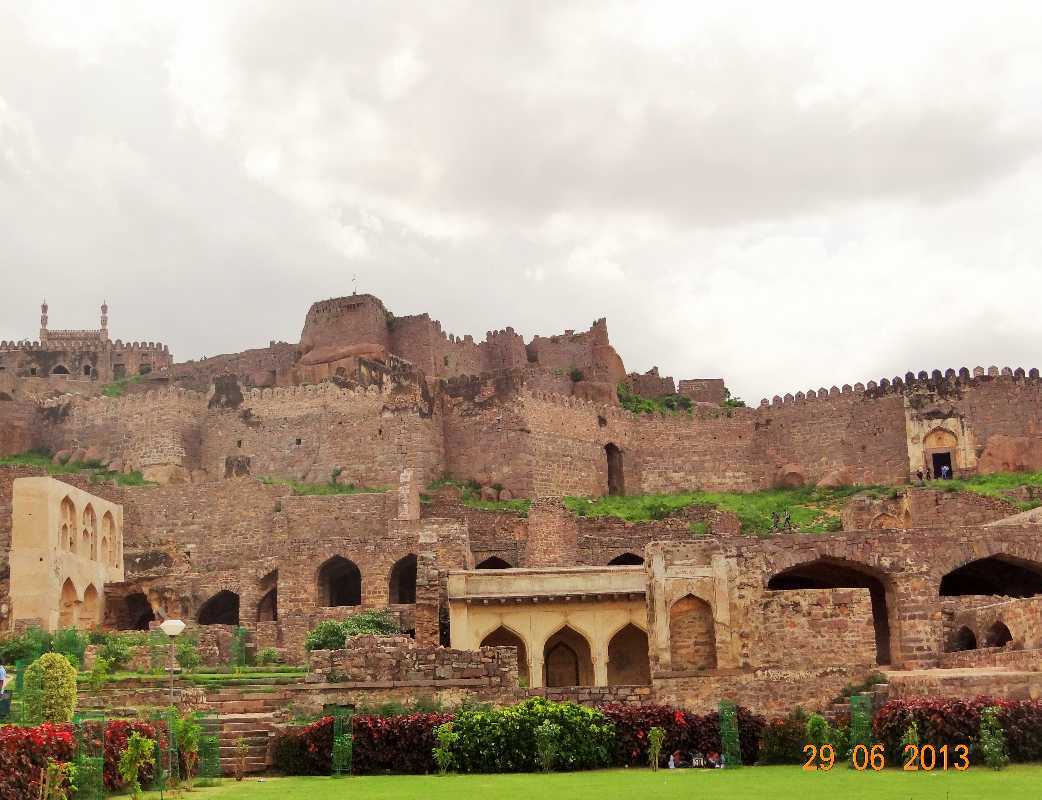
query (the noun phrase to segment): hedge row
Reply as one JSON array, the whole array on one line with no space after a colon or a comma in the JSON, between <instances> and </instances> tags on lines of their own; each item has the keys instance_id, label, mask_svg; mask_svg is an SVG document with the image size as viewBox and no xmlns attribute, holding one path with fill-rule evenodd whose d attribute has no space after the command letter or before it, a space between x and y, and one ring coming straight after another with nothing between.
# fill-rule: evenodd
<instances>
[{"instance_id":1,"label":"hedge row","mask_svg":"<svg viewBox=\"0 0 1042 800\"><path fill-rule=\"evenodd\" d=\"M558 769L579 770L613 766L643 765L647 763L647 733L654 725L666 729L663 763L674 749L707 753L721 750L718 713L698 715L664 706L631 707L613 704L597 708L533 698L507 708L462 711L454 714L417 713L388 717L361 715L353 717L353 770L356 774L393 773L424 774L437 770L431 753L435 745L434 728L451 720L459 737L454 753L459 772L524 772L538 769L534 730L544 721L554 722L561 730ZM308 726L285 731L275 742L275 765L282 773L296 775L330 774L333 718L328 716ZM744 763L755 763L764 720L747 709L739 708L739 725Z\"/></svg>"},{"instance_id":2,"label":"hedge row","mask_svg":"<svg viewBox=\"0 0 1042 800\"><path fill-rule=\"evenodd\" d=\"M46 723L32 728L12 726L0 726L0 800L25 800L38 794L40 772L50 759L68 762L75 756L72 725ZM117 791L125 787L118 773L119 756L132 732L137 731L142 735L155 740L159 734L154 726L143 722L115 720L107 723L104 733L104 784L109 791ZM151 767L142 770L142 784L147 786L152 780Z\"/></svg>"}]
</instances>

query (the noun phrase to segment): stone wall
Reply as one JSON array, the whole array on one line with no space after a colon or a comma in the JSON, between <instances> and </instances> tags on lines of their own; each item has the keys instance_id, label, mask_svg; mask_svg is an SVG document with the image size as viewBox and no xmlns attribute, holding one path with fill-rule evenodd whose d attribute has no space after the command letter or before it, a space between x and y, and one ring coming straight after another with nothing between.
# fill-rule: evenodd
<instances>
[{"instance_id":1,"label":"stone wall","mask_svg":"<svg viewBox=\"0 0 1042 800\"><path fill-rule=\"evenodd\" d=\"M894 497L879 498L868 495L859 495L852 498L844 505L842 516L844 530L859 530L889 528L924 528L948 525L978 525L1003 519L1017 514L1020 509L1010 501L971 492L952 492L943 490L944 482L932 482L937 488L909 488Z\"/></svg>"},{"instance_id":2,"label":"stone wall","mask_svg":"<svg viewBox=\"0 0 1042 800\"><path fill-rule=\"evenodd\" d=\"M1042 648L1042 596L1022 599L1011 599L980 605L957 612L953 616L950 628L954 632L964 626L969 628L974 634L979 648L985 648L991 629L997 624L1005 625L1012 636L1011 644L1015 650L1034 650Z\"/></svg>"},{"instance_id":3,"label":"stone wall","mask_svg":"<svg viewBox=\"0 0 1042 800\"><path fill-rule=\"evenodd\" d=\"M331 651L313 651L310 655L310 674L308 680L315 683L378 684L372 688L390 688L394 685L412 688L419 687L440 688L453 685L496 690L512 690L518 686L517 650L510 647L485 647L473 651L458 650L437 646L419 646L409 637L390 637L360 636L349 640L348 648Z\"/></svg>"}]
</instances>

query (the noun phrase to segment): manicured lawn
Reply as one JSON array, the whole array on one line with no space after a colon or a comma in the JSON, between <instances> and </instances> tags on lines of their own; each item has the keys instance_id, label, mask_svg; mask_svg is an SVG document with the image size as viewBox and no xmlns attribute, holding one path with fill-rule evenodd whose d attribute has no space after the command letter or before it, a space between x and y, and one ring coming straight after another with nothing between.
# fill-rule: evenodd
<instances>
[{"instance_id":1,"label":"manicured lawn","mask_svg":"<svg viewBox=\"0 0 1042 800\"><path fill-rule=\"evenodd\" d=\"M283 778L251 779L238 784L227 778L222 786L197 790L185 796L206 800L329 800L353 797L371 800L456 800L460 798L494 798L498 800L538 800L545 797L572 800L642 800L696 800L700 798L724 798L728 800L877 800L982 800L998 797L1010 800L1039 798L1042 787L1042 765L1017 765L1000 772L975 767L966 772L908 773L892 769L879 773L859 773L843 766L828 773L803 772L798 766L749 768L737 770L662 770L655 774L645 770L614 770L585 773L454 776L444 777L407 776L332 778Z\"/></svg>"}]
</instances>

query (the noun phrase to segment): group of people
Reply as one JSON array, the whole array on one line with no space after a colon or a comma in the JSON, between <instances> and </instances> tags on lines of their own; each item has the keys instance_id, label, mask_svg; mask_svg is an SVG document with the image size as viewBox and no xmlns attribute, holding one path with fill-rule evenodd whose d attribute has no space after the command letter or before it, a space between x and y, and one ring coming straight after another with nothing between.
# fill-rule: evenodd
<instances>
[{"instance_id":1,"label":"group of people","mask_svg":"<svg viewBox=\"0 0 1042 800\"><path fill-rule=\"evenodd\" d=\"M701 753L689 753L685 755L682 751L678 750L670 754L668 761L668 769L685 768L724 768L724 757L719 753L715 752L711 752L705 755Z\"/></svg>"},{"instance_id":2,"label":"group of people","mask_svg":"<svg viewBox=\"0 0 1042 800\"><path fill-rule=\"evenodd\" d=\"M922 484L926 481L934 480L935 478L927 466L925 472L921 469L916 471L917 483ZM936 478L942 480L949 480L953 478L953 473L951 467L946 464L942 464L939 473Z\"/></svg>"},{"instance_id":3,"label":"group of people","mask_svg":"<svg viewBox=\"0 0 1042 800\"><path fill-rule=\"evenodd\" d=\"M793 531L791 516L790 512L785 512L783 516L778 512L772 512L772 531Z\"/></svg>"}]
</instances>

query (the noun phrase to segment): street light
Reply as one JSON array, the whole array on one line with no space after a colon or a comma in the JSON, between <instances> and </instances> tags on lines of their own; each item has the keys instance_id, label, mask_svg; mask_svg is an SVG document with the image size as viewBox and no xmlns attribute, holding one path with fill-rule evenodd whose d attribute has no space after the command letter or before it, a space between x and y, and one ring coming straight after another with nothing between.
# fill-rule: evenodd
<instances>
[{"instance_id":1,"label":"street light","mask_svg":"<svg viewBox=\"0 0 1042 800\"><path fill-rule=\"evenodd\" d=\"M170 705L174 706L174 688L175 638L183 632L186 626L183 621L176 619L169 619L161 623L159 627L168 637L170 642L169 649L170 694Z\"/></svg>"}]
</instances>

